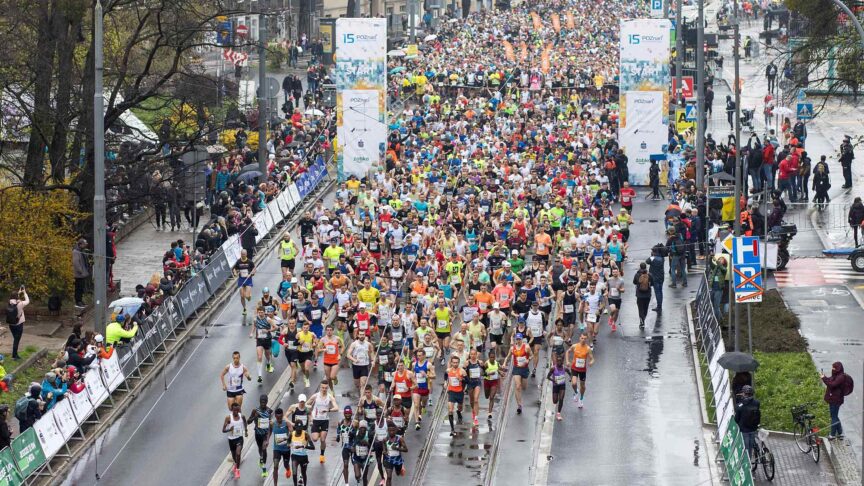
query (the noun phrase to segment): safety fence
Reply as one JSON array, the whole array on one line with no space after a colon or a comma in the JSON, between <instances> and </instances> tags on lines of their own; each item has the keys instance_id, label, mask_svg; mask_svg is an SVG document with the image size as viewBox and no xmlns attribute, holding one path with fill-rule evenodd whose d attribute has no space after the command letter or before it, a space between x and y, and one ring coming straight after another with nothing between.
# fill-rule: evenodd
<instances>
[{"instance_id":1,"label":"safety fence","mask_svg":"<svg viewBox=\"0 0 864 486\"><path fill-rule=\"evenodd\" d=\"M723 471L730 484L734 486L753 484L750 461L742 435L734 419L734 402L728 372L719 363L719 359L726 352L721 329L711 298L711 290L706 277L702 274L696 296L694 328L699 349L700 369L705 386L710 388L714 403L706 404L709 412L709 418L717 424L717 439L720 444L718 459L724 463Z\"/></svg>"},{"instance_id":2,"label":"safety fence","mask_svg":"<svg viewBox=\"0 0 864 486\"><path fill-rule=\"evenodd\" d=\"M188 318L198 315L198 311L215 295L232 275L233 266L240 257L241 247L239 235L234 235L212 256L208 265L190 279L177 294L167 299L140 323L138 332L129 344L118 345L110 358L98 360L98 366L84 374L84 389L79 393L69 392L38 420L35 424L13 440L10 447L0 450L0 485L14 486L31 483L43 476L55 476L50 461L56 457L72 457L70 442L86 439L84 424L100 424L99 407L114 407L114 392L118 390L127 392L131 389L130 380L143 379L142 366L154 365L158 354L167 354L169 343L177 339L178 332L186 327ZM327 178L328 170L323 158L319 156L309 169L254 217L253 221L257 229L256 244L261 242L277 225L289 219Z\"/></svg>"}]
</instances>

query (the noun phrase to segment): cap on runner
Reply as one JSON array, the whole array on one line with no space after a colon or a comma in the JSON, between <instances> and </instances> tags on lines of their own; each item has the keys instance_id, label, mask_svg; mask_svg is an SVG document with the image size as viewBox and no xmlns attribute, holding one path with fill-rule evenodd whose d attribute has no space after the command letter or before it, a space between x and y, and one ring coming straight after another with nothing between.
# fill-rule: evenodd
<instances>
[{"instance_id":1,"label":"cap on runner","mask_svg":"<svg viewBox=\"0 0 864 486\"><path fill-rule=\"evenodd\" d=\"M307 398L308 397L304 394L300 394L298 397L298 402L306 402Z\"/></svg>"},{"instance_id":2,"label":"cap on runner","mask_svg":"<svg viewBox=\"0 0 864 486\"><path fill-rule=\"evenodd\" d=\"M516 333L514 337L516 338L514 339L523 339L524 337L522 333Z\"/></svg>"}]
</instances>

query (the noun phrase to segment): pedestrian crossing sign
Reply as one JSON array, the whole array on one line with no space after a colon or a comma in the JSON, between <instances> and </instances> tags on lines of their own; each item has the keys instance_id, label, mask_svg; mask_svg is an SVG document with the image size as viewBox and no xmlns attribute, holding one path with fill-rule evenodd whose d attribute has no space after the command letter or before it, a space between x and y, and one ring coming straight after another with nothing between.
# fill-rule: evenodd
<instances>
[{"instance_id":1,"label":"pedestrian crossing sign","mask_svg":"<svg viewBox=\"0 0 864 486\"><path fill-rule=\"evenodd\" d=\"M800 120L809 120L813 118L813 103L797 103L797 118Z\"/></svg>"},{"instance_id":2,"label":"pedestrian crossing sign","mask_svg":"<svg viewBox=\"0 0 864 486\"><path fill-rule=\"evenodd\" d=\"M690 121L697 121L697 106L695 105L686 105L685 110L685 120Z\"/></svg>"}]
</instances>

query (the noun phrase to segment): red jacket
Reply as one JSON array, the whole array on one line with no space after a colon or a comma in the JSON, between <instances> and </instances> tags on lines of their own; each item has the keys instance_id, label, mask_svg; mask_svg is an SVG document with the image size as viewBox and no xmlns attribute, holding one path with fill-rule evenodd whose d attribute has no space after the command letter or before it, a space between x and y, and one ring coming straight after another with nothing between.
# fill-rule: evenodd
<instances>
[{"instance_id":1,"label":"red jacket","mask_svg":"<svg viewBox=\"0 0 864 486\"><path fill-rule=\"evenodd\" d=\"M788 159L785 159L779 163L778 171L779 179L784 180L789 179L791 175L795 172L792 168L791 163Z\"/></svg>"},{"instance_id":2,"label":"red jacket","mask_svg":"<svg viewBox=\"0 0 864 486\"><path fill-rule=\"evenodd\" d=\"M763 164L768 165L773 165L775 160L775 149L771 143L767 143L763 149Z\"/></svg>"},{"instance_id":3,"label":"red jacket","mask_svg":"<svg viewBox=\"0 0 864 486\"><path fill-rule=\"evenodd\" d=\"M842 363L838 362L833 363L830 377L827 376L821 377L826 386L824 397L825 402L836 405L842 405L844 402L844 391L846 379L846 375L844 371Z\"/></svg>"}]
</instances>

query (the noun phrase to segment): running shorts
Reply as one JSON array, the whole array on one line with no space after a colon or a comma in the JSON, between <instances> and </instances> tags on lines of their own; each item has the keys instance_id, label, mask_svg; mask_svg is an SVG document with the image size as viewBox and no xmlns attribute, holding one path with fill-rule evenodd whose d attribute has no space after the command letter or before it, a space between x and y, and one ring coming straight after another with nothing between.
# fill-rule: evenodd
<instances>
[{"instance_id":1,"label":"running shorts","mask_svg":"<svg viewBox=\"0 0 864 486\"><path fill-rule=\"evenodd\" d=\"M229 449L230 452L234 452L239 445L240 448L242 452L242 450L244 442L244 438L242 437L232 439L228 439L228 443Z\"/></svg>"},{"instance_id":2,"label":"running shorts","mask_svg":"<svg viewBox=\"0 0 864 486\"><path fill-rule=\"evenodd\" d=\"M462 404L464 400L464 392L456 392L448 390L448 402L453 403Z\"/></svg>"},{"instance_id":3,"label":"running shorts","mask_svg":"<svg viewBox=\"0 0 864 486\"><path fill-rule=\"evenodd\" d=\"M304 363L306 361L314 361L314 354L312 351L304 352L299 352L298 350L298 360L300 363Z\"/></svg>"},{"instance_id":4,"label":"running shorts","mask_svg":"<svg viewBox=\"0 0 864 486\"><path fill-rule=\"evenodd\" d=\"M528 367L514 367L513 370L513 375L515 376L519 376L525 379L529 377L530 372Z\"/></svg>"},{"instance_id":5,"label":"running shorts","mask_svg":"<svg viewBox=\"0 0 864 486\"><path fill-rule=\"evenodd\" d=\"M256 347L260 347L266 349L264 350L268 350L271 349L272 343L272 338L256 338Z\"/></svg>"},{"instance_id":6,"label":"running shorts","mask_svg":"<svg viewBox=\"0 0 864 486\"><path fill-rule=\"evenodd\" d=\"M532 338L529 344L531 346L540 345L542 346L544 342L544 337L542 336L538 336L540 337L536 337Z\"/></svg>"},{"instance_id":7,"label":"running shorts","mask_svg":"<svg viewBox=\"0 0 864 486\"><path fill-rule=\"evenodd\" d=\"M248 277L244 278L240 277L242 278L238 278L237 285L238 288L245 287L253 287L253 281L252 277Z\"/></svg>"},{"instance_id":8,"label":"running shorts","mask_svg":"<svg viewBox=\"0 0 864 486\"><path fill-rule=\"evenodd\" d=\"M572 377L576 377L578 379L582 381L586 381L587 374L587 370L580 371L574 370L576 369L571 368L570 373Z\"/></svg>"},{"instance_id":9,"label":"running shorts","mask_svg":"<svg viewBox=\"0 0 864 486\"><path fill-rule=\"evenodd\" d=\"M449 332L443 332L435 331L435 333L439 340L442 340L451 336L451 333Z\"/></svg>"},{"instance_id":10,"label":"running shorts","mask_svg":"<svg viewBox=\"0 0 864 486\"><path fill-rule=\"evenodd\" d=\"M330 423L328 418L327 420L313 420L310 432L313 433L327 432L329 428Z\"/></svg>"},{"instance_id":11,"label":"running shorts","mask_svg":"<svg viewBox=\"0 0 864 486\"><path fill-rule=\"evenodd\" d=\"M242 390L236 391L227 391L227 398L231 398L242 397L242 395L246 393L246 391L241 389Z\"/></svg>"},{"instance_id":12,"label":"running shorts","mask_svg":"<svg viewBox=\"0 0 864 486\"><path fill-rule=\"evenodd\" d=\"M291 459L292 457L292 461L296 461L298 465L303 466L301 465L306 465L310 462L309 461L308 455L296 455L292 454Z\"/></svg>"},{"instance_id":13,"label":"running shorts","mask_svg":"<svg viewBox=\"0 0 864 486\"><path fill-rule=\"evenodd\" d=\"M354 379L359 379L362 377L368 377L369 373L369 365L352 365L352 371Z\"/></svg>"}]
</instances>

